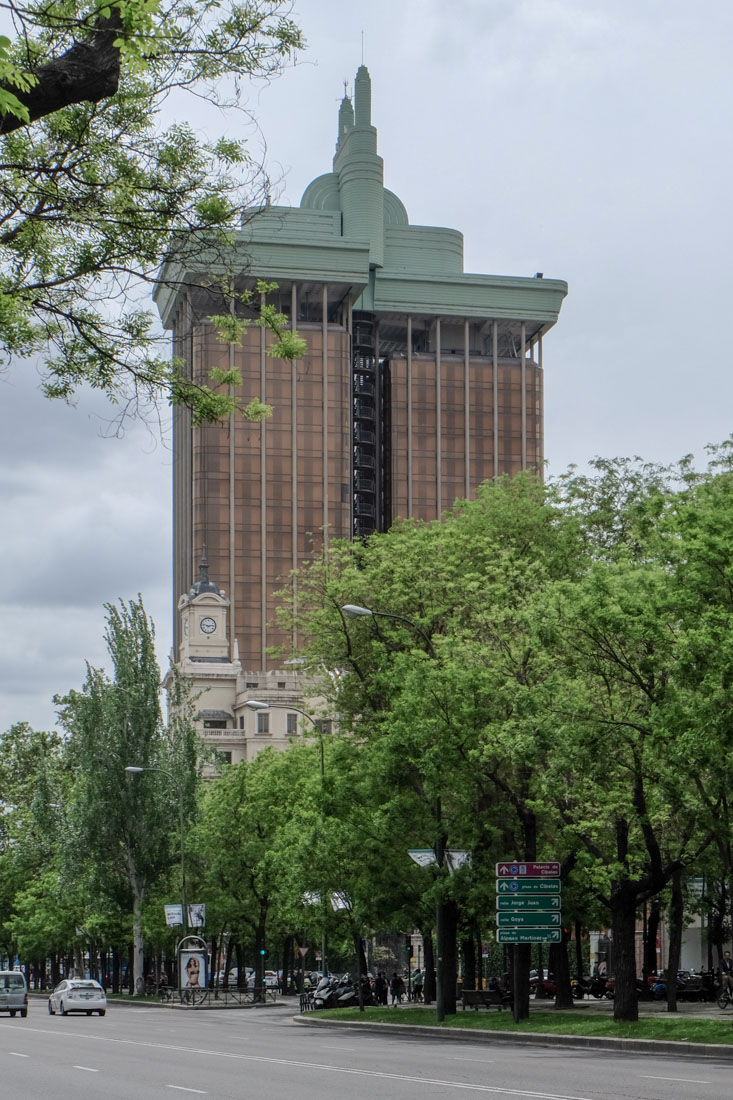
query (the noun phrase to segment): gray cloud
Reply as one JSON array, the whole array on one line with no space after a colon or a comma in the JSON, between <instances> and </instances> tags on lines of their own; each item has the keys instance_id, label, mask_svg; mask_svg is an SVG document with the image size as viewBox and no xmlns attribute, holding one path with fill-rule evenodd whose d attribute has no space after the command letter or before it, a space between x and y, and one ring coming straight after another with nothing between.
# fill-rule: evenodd
<instances>
[{"instance_id":1,"label":"gray cloud","mask_svg":"<svg viewBox=\"0 0 733 1100\"><path fill-rule=\"evenodd\" d=\"M283 177L281 202L297 204L308 182L331 167L342 81L351 83L363 55L372 77L372 114L385 164L385 183L401 197L413 222L454 227L464 232L466 270L507 274L546 273L571 284L559 323L545 341L546 453L553 473L600 455L636 454L664 463L730 435L733 382L718 330L729 314L731 233L730 63L733 10L724 0L704 0L693 8L682 0L466 0L452 7L439 0L375 0L366 8L321 0L295 5L310 47L303 60L266 89L249 88L249 105L260 123L273 173ZM52 694L83 682L85 660L104 665L102 603L141 592L159 631L159 653L165 662L170 636L170 453L142 428L131 429L122 440L105 439L110 412L92 396L74 410L46 402L35 392L33 372L12 370L0 383L0 546L4 583L0 598L0 728L20 718L42 726L53 721ZM248 136L255 156L261 143L243 118L212 116L202 104L184 112L204 132Z\"/></svg>"}]
</instances>

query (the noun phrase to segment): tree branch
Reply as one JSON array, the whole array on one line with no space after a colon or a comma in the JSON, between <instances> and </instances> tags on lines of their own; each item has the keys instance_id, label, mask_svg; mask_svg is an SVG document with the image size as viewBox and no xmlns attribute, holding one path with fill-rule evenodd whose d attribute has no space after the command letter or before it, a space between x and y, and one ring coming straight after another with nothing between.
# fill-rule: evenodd
<instances>
[{"instance_id":1,"label":"tree branch","mask_svg":"<svg viewBox=\"0 0 733 1100\"><path fill-rule=\"evenodd\" d=\"M115 94L118 88L121 68L119 48L113 44L121 34L122 22L119 9L113 8L109 18L100 18L87 38L76 42L61 56L33 70L37 83L27 91L11 86L6 86L28 110L30 123L72 104L83 102L98 102ZM29 124L10 112L0 119L0 134L8 134Z\"/></svg>"}]
</instances>

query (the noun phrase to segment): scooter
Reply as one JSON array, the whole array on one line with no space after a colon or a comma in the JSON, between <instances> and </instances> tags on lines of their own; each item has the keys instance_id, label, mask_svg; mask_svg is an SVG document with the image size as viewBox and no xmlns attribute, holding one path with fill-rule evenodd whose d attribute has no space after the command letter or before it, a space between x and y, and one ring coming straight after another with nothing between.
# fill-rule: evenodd
<instances>
[{"instance_id":1,"label":"scooter","mask_svg":"<svg viewBox=\"0 0 733 1100\"><path fill-rule=\"evenodd\" d=\"M608 986L609 982L605 975L593 975L587 980L586 989L588 995L597 999L601 999L608 996L609 992ZM611 996L613 992L611 989Z\"/></svg>"},{"instance_id":2,"label":"scooter","mask_svg":"<svg viewBox=\"0 0 733 1100\"><path fill-rule=\"evenodd\" d=\"M334 976L323 978L316 989L314 999L316 1009L321 1009L341 1007L351 1007L359 1003L358 991L355 984L347 974L340 979ZM374 1002L368 979L362 979L362 999L364 1004L370 1005Z\"/></svg>"}]
</instances>

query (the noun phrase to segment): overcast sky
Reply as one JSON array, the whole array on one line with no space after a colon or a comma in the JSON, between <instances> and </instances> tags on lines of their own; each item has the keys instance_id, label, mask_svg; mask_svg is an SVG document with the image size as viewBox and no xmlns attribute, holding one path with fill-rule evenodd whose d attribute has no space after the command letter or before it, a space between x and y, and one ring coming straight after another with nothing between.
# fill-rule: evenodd
<instances>
[{"instance_id":1,"label":"overcast sky","mask_svg":"<svg viewBox=\"0 0 733 1100\"><path fill-rule=\"evenodd\" d=\"M295 206L312 178L331 169L339 102L363 58L372 76L372 115L385 165L385 184L402 199L412 223L452 227L464 233L466 271L527 276L539 271L570 284L558 325L545 339L545 449L551 475L596 456L639 455L650 461L670 462L691 451L704 464L706 446L730 435L733 387L727 331L731 294L731 142L733 6L720 0L463 0L373 0L363 7L334 0L298 0L295 13L308 41L308 51L278 82L249 96L266 141L268 164L282 183L278 202ZM141 595L157 626L160 660L165 665L170 644L170 454L166 440L138 425L119 438L105 436L106 409L94 398L82 399L77 410L50 404L38 394L32 371L0 377L0 545L5 583L0 594L0 730L22 719L41 729L54 725L53 694L82 686L86 661L104 666L104 602ZM235 116L209 124L237 135L242 122Z\"/></svg>"}]
</instances>

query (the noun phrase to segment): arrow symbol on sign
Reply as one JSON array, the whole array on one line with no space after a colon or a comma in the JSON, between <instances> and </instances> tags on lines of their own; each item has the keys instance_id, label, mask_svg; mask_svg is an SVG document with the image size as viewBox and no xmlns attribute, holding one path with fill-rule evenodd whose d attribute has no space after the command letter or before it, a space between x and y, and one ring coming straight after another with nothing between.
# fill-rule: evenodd
<instances>
[{"instance_id":1,"label":"arrow symbol on sign","mask_svg":"<svg viewBox=\"0 0 733 1100\"><path fill-rule=\"evenodd\" d=\"M509 884L505 882L501 882L496 885L499 892L505 892L510 889Z\"/></svg>"},{"instance_id":2,"label":"arrow symbol on sign","mask_svg":"<svg viewBox=\"0 0 733 1100\"><path fill-rule=\"evenodd\" d=\"M554 924L559 924L560 922L560 915L551 914L552 922Z\"/></svg>"},{"instance_id":3,"label":"arrow symbol on sign","mask_svg":"<svg viewBox=\"0 0 733 1100\"><path fill-rule=\"evenodd\" d=\"M553 908L560 908L560 898L551 898L549 899Z\"/></svg>"}]
</instances>

